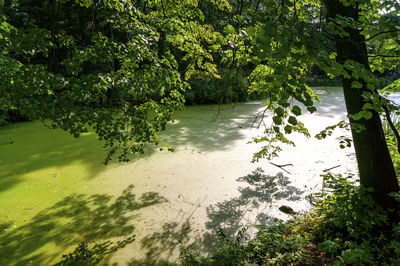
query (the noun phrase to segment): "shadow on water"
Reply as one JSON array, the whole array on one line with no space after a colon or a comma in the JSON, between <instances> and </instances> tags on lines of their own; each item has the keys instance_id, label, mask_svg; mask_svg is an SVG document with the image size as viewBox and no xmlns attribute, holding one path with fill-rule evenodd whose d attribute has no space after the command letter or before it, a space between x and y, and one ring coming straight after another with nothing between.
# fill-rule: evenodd
<instances>
[{"instance_id":1,"label":"shadow on water","mask_svg":"<svg viewBox=\"0 0 400 266\"><path fill-rule=\"evenodd\" d=\"M305 192L291 185L288 177L280 173L273 176L268 175L259 167L250 174L243 177L238 178L238 181L243 182L247 185L239 188L240 196L212 205L207 208L207 215L209 219L205 226L211 231L203 235L203 244L206 252L211 252L216 249L217 241L215 241L218 230L222 229L227 236L234 236L243 226L250 227L254 227L257 225L266 225L274 223L274 217L269 217L268 212L272 204L277 201L281 200L296 201L301 200L301 195Z\"/></svg>"},{"instance_id":2,"label":"shadow on water","mask_svg":"<svg viewBox=\"0 0 400 266\"><path fill-rule=\"evenodd\" d=\"M165 132L162 135L162 139L167 143L177 147L183 147L188 145L192 145L200 151L208 151L223 150L231 148L234 143L239 140L249 141L248 133L240 129L250 130L257 113L263 107L264 101L257 101L255 102L241 103L233 105L209 106L194 106L188 107L182 112L176 114L174 123L168 125Z\"/></svg>"},{"instance_id":3,"label":"shadow on water","mask_svg":"<svg viewBox=\"0 0 400 266\"><path fill-rule=\"evenodd\" d=\"M18 123L0 128L0 192L12 187L22 181L23 176L32 172L50 167L62 167L78 162L83 165L88 177L93 178L108 167L102 164L107 154L97 136L93 133L82 134L78 139L73 138L70 134L61 130L54 130L46 128L39 121ZM178 112L176 117L178 123L168 125L166 131L161 133L163 141L177 148L192 144L202 151L221 150L231 147L237 139L245 138L238 129L243 128L249 128L256 112L262 106L262 102L254 102L241 104L216 106L212 105L187 107L183 112ZM144 158L151 155L159 149L150 144L144 155L135 158ZM109 163L112 165L117 164L119 160L115 158Z\"/></svg>"},{"instance_id":4,"label":"shadow on water","mask_svg":"<svg viewBox=\"0 0 400 266\"><path fill-rule=\"evenodd\" d=\"M134 223L138 215L132 212L167 201L157 193L149 192L143 194L138 198L132 193L133 185L129 185L117 199L104 194L87 195L77 194L66 197L51 207L43 210L34 217L26 224L14 229L11 224L0 224L0 265L47 265L56 259L61 259L61 254L65 254L66 249L83 241L88 242L102 242L103 253L112 252L133 241L135 230ZM112 247L109 240L114 237L124 237L123 241ZM47 245L54 245L48 252L41 249ZM56 255L54 250L59 251Z\"/></svg>"},{"instance_id":5,"label":"shadow on water","mask_svg":"<svg viewBox=\"0 0 400 266\"><path fill-rule=\"evenodd\" d=\"M291 185L289 178L280 173L276 175L272 176L265 174L261 168L257 168L252 173L237 179L245 185L239 188L239 196L211 205L206 208L208 222L205 225L207 231L199 236L194 231L196 221L192 219L193 212L189 213L183 223L179 223L173 222L164 224L161 231L145 237L141 242L142 248L147 251L147 257L145 261L132 260L130 265L163 265L159 257L169 258L174 252L178 252L181 247L189 245L198 250L206 254L212 254L219 244L218 235L221 228L225 235L229 237L233 236L244 226L254 229L256 225L266 225L275 223L275 218L269 215L270 205L279 200L296 201L300 200L303 191Z\"/></svg>"},{"instance_id":6,"label":"shadow on water","mask_svg":"<svg viewBox=\"0 0 400 266\"><path fill-rule=\"evenodd\" d=\"M209 106L194 106L188 107L182 112L176 114L176 123L167 125L167 131L161 135L164 141L177 147L191 145L200 151L209 151L229 149L236 141L241 140L247 141L250 140L248 132L250 130L258 131L252 126L258 112L263 108L265 101L262 100L245 103L241 103L233 105ZM304 109L303 114L311 115L317 119L332 118L347 119L342 87L318 87L313 89L321 100L321 104L315 103L317 110L316 114L311 114ZM258 125L258 119L254 125Z\"/></svg>"},{"instance_id":7,"label":"shadow on water","mask_svg":"<svg viewBox=\"0 0 400 266\"><path fill-rule=\"evenodd\" d=\"M102 163L106 155L101 143L95 134L91 133L83 134L77 139L73 138L70 134L61 130L55 130L46 128L38 121L28 122L20 123L0 128L0 192L13 186L22 180L24 175L28 174L35 171L52 167L59 167L68 166L77 162L82 163L82 170L88 173L89 176L94 177L106 168ZM8 143L9 138L13 140L12 144Z\"/></svg>"},{"instance_id":8,"label":"shadow on water","mask_svg":"<svg viewBox=\"0 0 400 266\"><path fill-rule=\"evenodd\" d=\"M89 177L93 178L106 169L103 164L106 154L96 135L92 133L81 135L79 139L75 139L67 133L60 130L51 130L43 126L38 120L34 122L26 122L0 128L0 192L6 190L21 181L22 175L38 170L56 166L66 166L78 161L84 164ZM178 149L191 145L200 152L215 151L222 151L232 148L238 140L246 142L250 140L248 133L258 112L264 106L264 100L251 102L234 104L190 106L181 112L177 112L175 116L176 122L167 125L166 131L160 134L164 142L172 145ZM346 118L342 89L338 87L314 88L323 103L318 106L317 116L328 117L340 115L342 120ZM152 155L157 149L151 144L141 158ZM12 137L14 144L7 144ZM111 164L117 163L116 158Z\"/></svg>"},{"instance_id":9,"label":"shadow on water","mask_svg":"<svg viewBox=\"0 0 400 266\"><path fill-rule=\"evenodd\" d=\"M342 120L347 120L347 114L346 109L342 87L318 87L313 90L317 94L321 101L321 104L316 103L317 110L316 115L320 117L337 117Z\"/></svg>"},{"instance_id":10,"label":"shadow on water","mask_svg":"<svg viewBox=\"0 0 400 266\"><path fill-rule=\"evenodd\" d=\"M60 255L49 254L44 251L46 245L53 245L63 253L65 249L82 241L103 241L115 237L134 235L134 222L137 217L131 212L166 201L156 193L148 193L137 199L131 192L132 187L128 187L115 201L108 195L93 195L75 194L40 212L24 225L15 229L10 228L11 224L0 224L0 265L18 264L25 265L32 261L38 265L46 265ZM100 165L105 156L95 134L82 135L77 141L64 132L38 128L38 121L26 126L22 124L15 134L10 130L0 130L0 193L20 181L21 175L37 170L53 166L66 166L76 161L82 161L87 167L90 177L105 169ZM208 206L206 210L208 220L205 225L207 232L198 236L195 245L203 248L204 252L211 253L218 243L216 236L219 228L223 229L226 235L230 236L234 234L244 225L268 224L274 221L268 212L270 205L279 200L297 201L304 192L291 185L289 179L281 173L274 176L266 175L262 169L258 168L250 174L237 180L245 184L239 188L239 196ZM201 151L227 150L239 139L247 139L243 129L249 129L257 112L262 106L262 101L236 105L235 109L227 106L220 112L211 106L199 106L188 108L176 116L176 123L167 126L167 130L163 135L164 140L178 148L187 145L193 145ZM171 256L183 245L191 244L195 236L195 228L192 213L187 213L183 221L165 223L161 230L145 237L141 242L142 248L147 251L147 257L144 261L132 260L130 265L157 265L162 255ZM339 105L343 106L342 97L328 93L321 98L326 109L319 109L319 114L330 116ZM3 145L1 141L11 134L15 139L15 143ZM17 132L28 128L30 132Z\"/></svg>"},{"instance_id":11,"label":"shadow on water","mask_svg":"<svg viewBox=\"0 0 400 266\"><path fill-rule=\"evenodd\" d=\"M166 265L168 261L176 255L175 253L179 251L183 244L187 243L191 238L190 234L193 229L188 218L184 223L180 225L179 223L173 222L165 223L162 227L161 231L153 233L153 234L146 237L141 241L141 246L143 250L146 250L146 258L142 260L133 259L127 264L133 266L145 266L162 265Z\"/></svg>"}]
</instances>

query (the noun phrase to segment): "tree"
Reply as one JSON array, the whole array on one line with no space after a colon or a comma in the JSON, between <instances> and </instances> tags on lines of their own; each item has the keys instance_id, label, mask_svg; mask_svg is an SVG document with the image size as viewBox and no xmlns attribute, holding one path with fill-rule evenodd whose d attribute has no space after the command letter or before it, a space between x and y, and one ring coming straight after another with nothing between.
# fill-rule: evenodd
<instances>
[{"instance_id":1,"label":"tree","mask_svg":"<svg viewBox=\"0 0 400 266\"><path fill-rule=\"evenodd\" d=\"M271 81L265 89L271 92L271 100L279 103L271 106L275 113L273 128L266 133L275 133L269 138L261 138L254 141L282 141L292 143L279 133L286 118L288 123L284 128L286 133L290 133L296 121L284 109L289 107L282 94L287 94L311 108L310 98L315 97L307 90L307 86L295 84L291 79L296 75L295 79L301 82L302 71L307 71L310 65L316 65L333 77L337 76L342 78L345 100L351 127L359 169L361 185L372 188L374 199L385 207L399 208L396 200L387 194L400 191L398 182L384 136L380 115L390 109L395 110L394 105L378 94L379 82L372 71L377 69L383 71L386 66L391 69L399 67L398 53L372 56L380 59L375 62L371 71L366 41L383 34L393 40L392 46L398 49L399 45L398 25L400 6L398 2L390 1L334 0L325 0L322 5L317 1L264 1L264 15L269 16L269 21L265 21L261 29L261 36L256 36L263 41L259 46L267 55L256 55L261 59L266 56L277 62L267 60L258 82L253 85L258 90L261 81ZM256 156L268 156L271 148L280 149L269 145ZM292 113L299 113L298 108L292 107ZM388 64L386 58L398 59ZM281 65L291 70L282 69ZM276 29L271 29L275 23Z\"/></svg>"},{"instance_id":2,"label":"tree","mask_svg":"<svg viewBox=\"0 0 400 266\"><path fill-rule=\"evenodd\" d=\"M315 111L314 103L318 98L307 84L305 77L312 67L317 66L332 77L342 77L344 92L360 173L361 185L373 188L375 200L387 207L398 207L388 193L400 190L382 130L380 114L399 110L379 94L380 82L373 73L399 68L399 37L400 5L398 1L386 0L287 0L231 1L233 9L226 0L212 1L165 1L70 0L42 1L39 5L33 0L9 0L0 3L3 13L0 17L0 66L3 74L0 78L0 111L13 109L34 119L40 119L51 127L61 128L76 136L92 127L109 149L109 157L117 152L120 160L129 160L129 155L143 152L145 143L159 143L158 131L163 129L171 117L172 111L181 108L184 100L181 94L191 77L219 77L214 60L231 68L246 67L254 69L249 77L251 92L259 92L267 95L267 108L273 111L272 126L265 131L265 136L253 140L257 142L268 141L267 145L255 155L254 159L276 155L281 148L276 142L294 144L285 136L295 131L308 135L308 131L298 119L303 110L293 100L302 104L311 112ZM383 90L396 91L400 81L395 81ZM213 12L213 18L204 18L206 12ZM206 22L218 25L219 32Z\"/></svg>"},{"instance_id":3,"label":"tree","mask_svg":"<svg viewBox=\"0 0 400 266\"><path fill-rule=\"evenodd\" d=\"M374 188L374 199L382 205L391 207L395 207L397 203L394 199L388 196L390 193L399 191L399 186L393 165L386 142L379 113L380 104L377 104L377 108L365 108L366 105L372 107L373 102L370 97L365 97L365 94L378 94L374 84L367 80L371 77L359 78L353 74L351 70L346 70L347 75L343 75L342 80L346 105L352 127L353 140L359 168L361 186ZM338 33L334 34L337 54L336 60L339 64L343 65L350 61L360 65L362 70L371 71L368 59L368 54L364 35L361 34L361 30L354 26L342 26L344 31L349 34L344 35ZM346 18L356 23L361 20L359 4L356 0L347 5L339 0L326 0L325 5L327 9L327 17L328 21L333 22L336 27L342 25L337 18ZM360 113L364 115L359 119L353 116ZM361 125L362 129L358 129Z\"/></svg>"},{"instance_id":4,"label":"tree","mask_svg":"<svg viewBox=\"0 0 400 266\"><path fill-rule=\"evenodd\" d=\"M187 79L192 75L207 76L217 76L211 57L204 44L213 42L216 36L210 27L202 23L203 18L202 13L197 11L197 1L128 1L106 0L102 1L82 0L35 1L29 0L9 0L0 3L0 70L0 125L6 112L13 110L31 119L40 119L47 127L64 129L76 137L92 128L108 149L107 163L114 154L122 161L127 161L134 155L142 153L146 144L160 142L157 132L163 129L171 117L173 111L182 108L184 100L181 93L187 88ZM185 69L181 69L173 54L177 50L183 55L181 60L186 62ZM212 1L221 9L228 8L224 0Z\"/></svg>"}]
</instances>

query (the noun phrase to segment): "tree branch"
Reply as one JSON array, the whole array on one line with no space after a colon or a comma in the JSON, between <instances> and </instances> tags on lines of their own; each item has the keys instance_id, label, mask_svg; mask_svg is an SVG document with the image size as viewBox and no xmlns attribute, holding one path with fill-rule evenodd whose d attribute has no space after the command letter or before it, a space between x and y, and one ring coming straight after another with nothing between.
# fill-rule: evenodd
<instances>
[{"instance_id":1,"label":"tree branch","mask_svg":"<svg viewBox=\"0 0 400 266\"><path fill-rule=\"evenodd\" d=\"M340 167L342 165L336 165L338 166L331 167L323 170L323 172L327 172L333 169Z\"/></svg>"},{"instance_id":2,"label":"tree branch","mask_svg":"<svg viewBox=\"0 0 400 266\"><path fill-rule=\"evenodd\" d=\"M368 55L368 57L378 57L393 58L400 58L400 55L386 55L380 54L376 54L374 55Z\"/></svg>"},{"instance_id":3,"label":"tree branch","mask_svg":"<svg viewBox=\"0 0 400 266\"><path fill-rule=\"evenodd\" d=\"M288 164L280 165L270 162L269 162L270 164L275 166L281 169L286 172L286 173L291 174L290 172L285 169L284 168L284 167L289 166L293 166L292 164Z\"/></svg>"},{"instance_id":4,"label":"tree branch","mask_svg":"<svg viewBox=\"0 0 400 266\"><path fill-rule=\"evenodd\" d=\"M387 121L388 121L389 125L393 132L396 138L397 142L397 146L399 154L400 154L400 135L395 126L390 116L390 112L388 107L387 106L383 104L382 107L384 109Z\"/></svg>"},{"instance_id":5,"label":"tree branch","mask_svg":"<svg viewBox=\"0 0 400 266\"><path fill-rule=\"evenodd\" d=\"M368 41L380 35L389 33L393 32L397 32L400 31L400 29L393 29L391 30L383 31L375 34L366 39L365 41Z\"/></svg>"}]
</instances>

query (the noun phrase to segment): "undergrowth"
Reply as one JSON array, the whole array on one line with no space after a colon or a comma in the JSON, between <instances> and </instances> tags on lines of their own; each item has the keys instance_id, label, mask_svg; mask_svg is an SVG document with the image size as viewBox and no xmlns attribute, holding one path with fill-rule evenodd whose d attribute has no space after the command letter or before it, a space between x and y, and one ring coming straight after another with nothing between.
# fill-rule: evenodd
<instances>
[{"instance_id":1,"label":"undergrowth","mask_svg":"<svg viewBox=\"0 0 400 266\"><path fill-rule=\"evenodd\" d=\"M205 257L198 254L189 248L182 248L180 259L182 265L319 265L400 265L400 224L392 224L388 218L389 213L373 201L370 195L371 190L359 186L352 176L344 177L340 175L333 175L324 175L324 187L322 191L313 195L312 200L315 206L308 214L296 218L286 223L280 222L276 225L268 226L260 226L256 237L248 242L243 242L244 228L235 237L229 238L221 234L222 243L212 257Z\"/></svg>"}]
</instances>

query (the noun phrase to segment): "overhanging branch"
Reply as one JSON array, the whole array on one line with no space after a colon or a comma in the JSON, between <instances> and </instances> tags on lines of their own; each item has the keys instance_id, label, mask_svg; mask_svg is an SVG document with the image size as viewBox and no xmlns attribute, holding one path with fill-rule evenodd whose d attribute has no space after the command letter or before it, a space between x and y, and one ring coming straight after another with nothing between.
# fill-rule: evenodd
<instances>
[{"instance_id":1,"label":"overhanging branch","mask_svg":"<svg viewBox=\"0 0 400 266\"><path fill-rule=\"evenodd\" d=\"M400 29L393 29L391 30L383 31L375 34L366 39L365 41L368 41L380 35L394 32L399 32L400 30Z\"/></svg>"}]
</instances>

